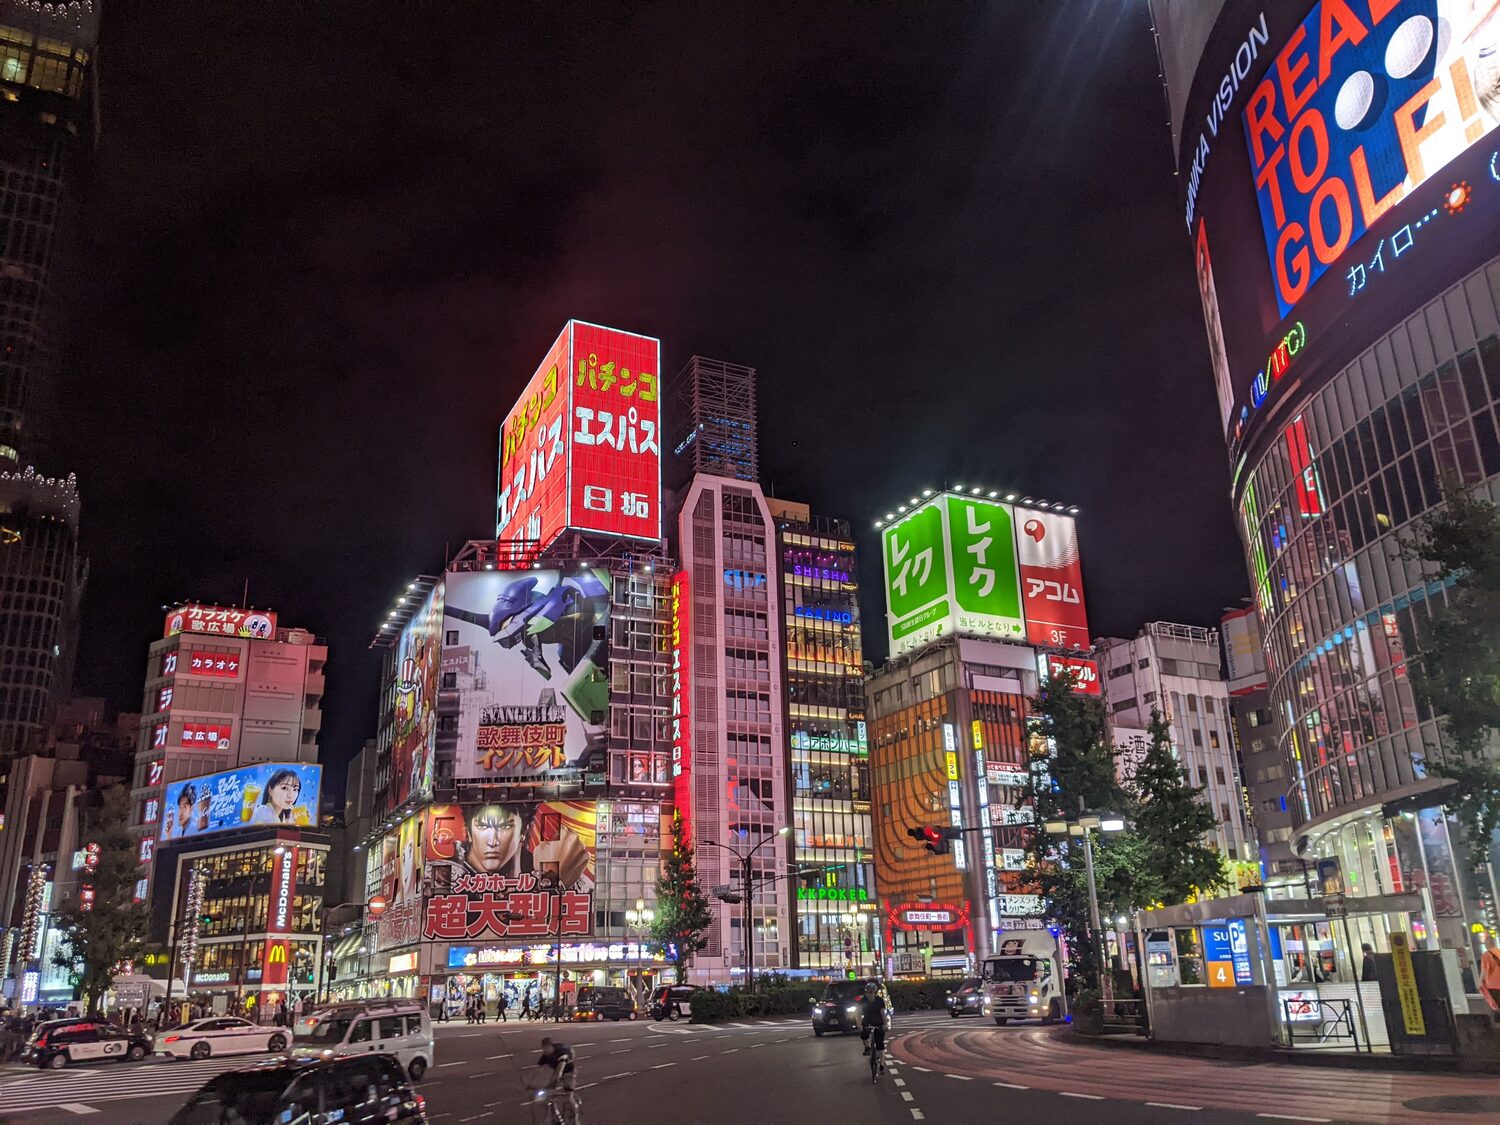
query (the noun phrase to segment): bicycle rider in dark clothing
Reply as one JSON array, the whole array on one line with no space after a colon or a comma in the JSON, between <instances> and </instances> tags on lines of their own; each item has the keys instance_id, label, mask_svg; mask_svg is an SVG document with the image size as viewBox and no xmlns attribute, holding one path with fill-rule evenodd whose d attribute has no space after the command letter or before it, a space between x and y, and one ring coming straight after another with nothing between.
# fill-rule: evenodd
<instances>
[{"instance_id":1,"label":"bicycle rider in dark clothing","mask_svg":"<svg viewBox=\"0 0 1500 1125\"><path fill-rule=\"evenodd\" d=\"M863 1053L869 1055L872 1049L884 1051L886 1034L887 1012L886 1002L876 982L872 981L866 984L866 993L862 1004L861 1037L866 1043Z\"/></svg>"}]
</instances>

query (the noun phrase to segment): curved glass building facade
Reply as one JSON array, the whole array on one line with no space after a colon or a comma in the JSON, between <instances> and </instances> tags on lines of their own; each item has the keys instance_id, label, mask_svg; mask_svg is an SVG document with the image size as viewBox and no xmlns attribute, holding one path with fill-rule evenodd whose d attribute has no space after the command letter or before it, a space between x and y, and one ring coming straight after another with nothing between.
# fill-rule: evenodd
<instances>
[{"instance_id":1,"label":"curved glass building facade","mask_svg":"<svg viewBox=\"0 0 1500 1125\"><path fill-rule=\"evenodd\" d=\"M1276 828L1308 866L1307 890L1391 904L1386 914L1350 915L1351 937L1385 950L1389 933L1406 929L1417 948L1449 948L1464 971L1497 933L1494 864L1473 875L1443 802L1452 792L1430 766L1445 753L1439 719L1422 706L1410 677L1425 622L1446 603L1445 587L1403 547L1450 480L1500 500L1500 13L1494 7L1433 0L1297 0L1272 7L1235 0L1153 0L1152 13L1174 136L1183 206L1230 466L1231 493L1264 638L1270 698L1282 754L1248 782L1280 785L1294 826Z\"/></svg>"}]
</instances>

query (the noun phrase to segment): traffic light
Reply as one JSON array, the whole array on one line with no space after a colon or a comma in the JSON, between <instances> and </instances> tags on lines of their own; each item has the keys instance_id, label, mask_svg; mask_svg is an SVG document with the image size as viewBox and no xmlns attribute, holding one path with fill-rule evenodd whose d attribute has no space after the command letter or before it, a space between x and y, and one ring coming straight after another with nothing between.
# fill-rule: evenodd
<instances>
[{"instance_id":1,"label":"traffic light","mask_svg":"<svg viewBox=\"0 0 1500 1125\"><path fill-rule=\"evenodd\" d=\"M908 829L908 835L915 840L923 842L927 850L932 854L941 855L949 854L950 849L949 842L951 830L931 825L924 825Z\"/></svg>"}]
</instances>

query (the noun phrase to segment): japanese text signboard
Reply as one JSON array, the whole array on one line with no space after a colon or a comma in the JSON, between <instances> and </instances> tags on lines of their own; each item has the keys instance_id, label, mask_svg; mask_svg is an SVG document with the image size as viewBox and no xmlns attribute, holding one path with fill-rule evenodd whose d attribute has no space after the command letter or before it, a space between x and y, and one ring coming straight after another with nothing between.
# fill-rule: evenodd
<instances>
[{"instance_id":1,"label":"japanese text signboard","mask_svg":"<svg viewBox=\"0 0 1500 1125\"><path fill-rule=\"evenodd\" d=\"M435 805L426 810L424 856L430 894L426 900L421 937L436 940L526 938L590 935L593 929L592 895L595 879L596 806L593 802L553 801L530 804Z\"/></svg>"},{"instance_id":2,"label":"japanese text signboard","mask_svg":"<svg viewBox=\"0 0 1500 1125\"><path fill-rule=\"evenodd\" d=\"M609 699L610 573L602 568L564 572L548 570L450 572L443 600L443 630L471 654L471 666L455 675L459 708L454 777L459 780L505 780L512 784L543 784L579 775L592 755L605 750Z\"/></svg>"},{"instance_id":3,"label":"japanese text signboard","mask_svg":"<svg viewBox=\"0 0 1500 1125\"><path fill-rule=\"evenodd\" d=\"M1500 111L1496 58L1500 55L1500 14L1493 3L1470 0L1225 0L1205 16L1203 0L1154 0L1153 9L1178 147L1179 180L1224 430L1231 457L1258 453L1291 418L1293 400L1319 387L1425 303L1490 259L1500 243L1500 174L1495 133ZM1405 335L1392 343L1398 357L1407 346Z\"/></svg>"},{"instance_id":4,"label":"japanese text signboard","mask_svg":"<svg viewBox=\"0 0 1500 1125\"><path fill-rule=\"evenodd\" d=\"M671 745L673 790L676 809L681 818L683 840L690 845L692 841L692 781L693 773L691 727L691 590L687 571L679 571L674 575L671 590Z\"/></svg>"},{"instance_id":5,"label":"japanese text signboard","mask_svg":"<svg viewBox=\"0 0 1500 1125\"><path fill-rule=\"evenodd\" d=\"M1045 670L1047 678L1063 673L1071 674L1074 678L1074 693L1096 698L1101 696L1101 686L1097 661L1060 655L1048 652L1045 656Z\"/></svg>"},{"instance_id":6,"label":"japanese text signboard","mask_svg":"<svg viewBox=\"0 0 1500 1125\"><path fill-rule=\"evenodd\" d=\"M882 529L882 542L890 651L894 657L915 651L941 637L956 634L1074 649L1088 649L1089 642L1075 525L1071 516L1035 510L990 500L944 493L923 503Z\"/></svg>"},{"instance_id":7,"label":"japanese text signboard","mask_svg":"<svg viewBox=\"0 0 1500 1125\"><path fill-rule=\"evenodd\" d=\"M496 523L497 539L533 541L540 552L565 528L645 539L660 538L660 343L654 338L574 320L567 323L501 428Z\"/></svg>"},{"instance_id":8,"label":"japanese text signboard","mask_svg":"<svg viewBox=\"0 0 1500 1125\"><path fill-rule=\"evenodd\" d=\"M163 637L169 637L182 633L246 637L265 639L274 637L276 629L276 616L273 612L245 609L191 604L181 606L169 611L165 619Z\"/></svg>"}]
</instances>

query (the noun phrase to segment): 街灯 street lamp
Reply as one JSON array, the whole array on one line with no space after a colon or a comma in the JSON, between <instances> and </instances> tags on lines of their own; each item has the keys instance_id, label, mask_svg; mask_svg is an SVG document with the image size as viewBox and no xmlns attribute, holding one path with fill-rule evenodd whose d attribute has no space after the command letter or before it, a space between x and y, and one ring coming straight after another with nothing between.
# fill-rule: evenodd
<instances>
[{"instance_id":1,"label":"\u8857\u706f street lamp","mask_svg":"<svg viewBox=\"0 0 1500 1125\"><path fill-rule=\"evenodd\" d=\"M1112 1000L1112 982L1105 963L1103 934L1093 860L1092 831L1119 832L1127 827L1124 818L1114 813L1084 811L1081 807L1077 818L1057 816L1044 822L1044 828L1051 835L1081 837L1084 843L1085 865L1089 898L1091 930L1098 948L1096 959L1100 977L1101 996L1106 1000Z\"/></svg>"},{"instance_id":2,"label":"\u8857\u706f street lamp","mask_svg":"<svg viewBox=\"0 0 1500 1125\"><path fill-rule=\"evenodd\" d=\"M742 852L728 845L708 840L699 841L700 846L709 846L729 852L739 862L741 869L742 913L742 941L744 948L744 969L745 985L747 989L752 988L754 979L753 962L753 934L751 930L751 903L753 896L753 886L751 863L754 856L761 848L791 832L790 826L782 826L746 852Z\"/></svg>"},{"instance_id":3,"label":"\u8857\u706f street lamp","mask_svg":"<svg viewBox=\"0 0 1500 1125\"><path fill-rule=\"evenodd\" d=\"M655 915L651 909L647 908L643 899L637 899L634 907L626 910L627 932L635 932L637 949L637 986L640 982L642 954L641 946L645 932L649 930L654 922Z\"/></svg>"}]
</instances>

